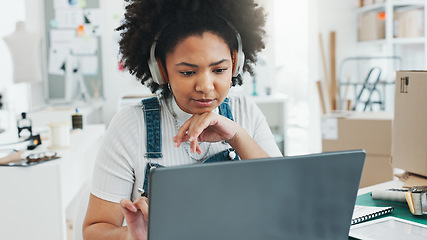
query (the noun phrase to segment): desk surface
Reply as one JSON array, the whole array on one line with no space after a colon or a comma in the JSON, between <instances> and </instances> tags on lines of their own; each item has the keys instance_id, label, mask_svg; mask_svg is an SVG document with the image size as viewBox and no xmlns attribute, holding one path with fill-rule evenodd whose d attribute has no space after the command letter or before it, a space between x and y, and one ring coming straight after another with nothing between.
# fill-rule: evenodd
<instances>
[{"instance_id":1,"label":"desk surface","mask_svg":"<svg viewBox=\"0 0 427 240\"><path fill-rule=\"evenodd\" d=\"M84 130L71 135L71 147L66 149L57 149L58 154L62 158L28 167L0 167L0 187L1 191L0 204L0 239L48 239L56 240L65 239L66 227L66 210L80 190L88 180L97 150L97 146L105 130L105 125L85 125Z\"/></svg>"},{"instance_id":2,"label":"desk surface","mask_svg":"<svg viewBox=\"0 0 427 240\"><path fill-rule=\"evenodd\" d=\"M408 220L427 225L427 216L423 215L424 216L414 216L411 214L407 203L379 200L373 200L369 193L376 189L401 188L404 183L398 179L391 181L363 188L359 190L358 195L356 202L356 205L369 206L378 206L380 207L393 206L395 209L391 214L386 216L392 216Z\"/></svg>"},{"instance_id":3,"label":"desk surface","mask_svg":"<svg viewBox=\"0 0 427 240\"><path fill-rule=\"evenodd\" d=\"M404 183L402 181L398 180L394 180L390 181L366 187L359 189L358 194L358 196L361 195L371 192L376 189L385 189L396 188L400 188L402 187Z\"/></svg>"}]
</instances>

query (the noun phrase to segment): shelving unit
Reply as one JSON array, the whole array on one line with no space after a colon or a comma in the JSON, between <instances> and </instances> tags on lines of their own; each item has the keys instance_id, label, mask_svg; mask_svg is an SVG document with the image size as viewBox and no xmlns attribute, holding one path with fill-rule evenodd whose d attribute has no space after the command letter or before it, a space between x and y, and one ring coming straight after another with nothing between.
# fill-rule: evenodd
<instances>
[{"instance_id":1,"label":"shelving unit","mask_svg":"<svg viewBox=\"0 0 427 240\"><path fill-rule=\"evenodd\" d=\"M381 101L384 105L379 109L372 110L375 111L379 110L392 111L394 108L394 93L395 71L400 70L427 70L427 18L425 12L427 8L427 0L385 0L381 2L355 9L354 13L357 18L356 32L357 44L357 56L352 56L345 59L339 63L339 69L338 77L340 104L340 109L345 110L349 99L352 108L353 107L357 97L361 93L369 71L374 68L379 67L382 73L378 82L378 90L374 99L369 98L369 101ZM406 26L416 26L400 19L397 21L397 14L406 14L405 10L424 9L424 14L410 16L411 21L420 21L417 29L399 28L398 24L402 24L401 27ZM396 35L401 34L400 30L409 31L408 36L415 36L423 30L424 34L418 37L400 37ZM359 26L365 27L363 32L359 31ZM385 15L378 15L370 13L385 13ZM381 17L383 21L376 21L377 17ZM350 66L349 60L353 61ZM365 41L360 41L360 39L365 39Z\"/></svg>"},{"instance_id":2,"label":"shelving unit","mask_svg":"<svg viewBox=\"0 0 427 240\"><path fill-rule=\"evenodd\" d=\"M424 13L424 37L408 38L395 38L393 32L394 34L394 24L395 11L405 9L422 8L427 9L427 0L385 0L384 2L366 6L356 9L357 18L359 19L361 15L366 13L373 12L385 12L386 17L385 20L385 39L381 39L369 41L362 41L358 44L363 47L366 46L383 46L386 55L391 56L396 56L396 48L399 47L411 45L422 45L424 49L423 52L423 61L422 68L427 69L427 39L426 35L427 31L427 19Z\"/></svg>"}]
</instances>

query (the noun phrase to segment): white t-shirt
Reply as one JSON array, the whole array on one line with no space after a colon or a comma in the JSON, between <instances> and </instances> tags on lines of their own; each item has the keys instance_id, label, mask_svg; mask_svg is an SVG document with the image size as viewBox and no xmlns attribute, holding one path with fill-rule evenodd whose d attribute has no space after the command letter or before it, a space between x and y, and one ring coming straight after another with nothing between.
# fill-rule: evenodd
<instances>
[{"instance_id":1,"label":"white t-shirt","mask_svg":"<svg viewBox=\"0 0 427 240\"><path fill-rule=\"evenodd\" d=\"M98 154L94 170L91 193L100 198L109 201L119 203L121 199L130 199L134 200L140 196L137 189L143 187L145 167L148 162L157 163L166 167L172 166L201 163L189 156L189 143L184 143L176 149L172 139L178 133L177 126L181 126L191 115L184 112L179 108L173 98L165 100L160 100L161 110L162 152L164 157L156 159L145 159L146 147L146 133L144 115L141 104L127 107L113 117L107 130ZM244 128L260 147L273 157L282 155L276 144L273 136L265 118L255 103L243 96L229 96L231 112L235 121ZM227 143L219 142L217 143L201 143L202 155L190 154L196 159L201 158L207 151L206 158L231 147ZM175 121L173 113L177 116ZM218 112L217 108L214 112Z\"/></svg>"}]
</instances>

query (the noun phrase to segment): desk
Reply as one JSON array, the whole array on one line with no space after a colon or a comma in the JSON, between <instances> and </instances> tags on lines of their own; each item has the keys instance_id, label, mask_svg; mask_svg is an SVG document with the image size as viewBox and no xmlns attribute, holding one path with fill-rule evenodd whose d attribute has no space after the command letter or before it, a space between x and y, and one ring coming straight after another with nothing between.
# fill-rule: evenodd
<instances>
[{"instance_id":1,"label":"desk","mask_svg":"<svg viewBox=\"0 0 427 240\"><path fill-rule=\"evenodd\" d=\"M71 134L71 147L66 149L55 150L61 158L29 167L0 167L0 187L1 191L0 204L0 239L30 239L57 240L66 239L66 210L72 203L74 199L85 184L89 181L92 170L95 157L101 137L105 131L105 126L101 124L97 125L85 125L84 130L79 132L75 132Z\"/></svg>"},{"instance_id":2,"label":"desk","mask_svg":"<svg viewBox=\"0 0 427 240\"><path fill-rule=\"evenodd\" d=\"M360 189L358 193L358 197L356 201L356 205L368 206L385 207L392 206L396 209L390 214L384 215L384 217L390 216L407 220L420 224L427 225L427 216L413 216L410 211L406 203L389 201L379 200L372 200L369 194L372 190L378 189L399 188L403 187L403 182L399 180L394 180L387 182L383 183ZM349 237L349 239L355 239L350 237Z\"/></svg>"}]
</instances>

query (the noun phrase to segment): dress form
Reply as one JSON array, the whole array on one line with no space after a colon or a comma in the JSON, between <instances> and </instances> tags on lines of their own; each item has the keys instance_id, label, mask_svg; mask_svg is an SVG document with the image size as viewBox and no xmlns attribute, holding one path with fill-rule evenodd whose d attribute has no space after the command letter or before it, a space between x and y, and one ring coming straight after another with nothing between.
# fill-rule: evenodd
<instances>
[{"instance_id":1,"label":"dress form","mask_svg":"<svg viewBox=\"0 0 427 240\"><path fill-rule=\"evenodd\" d=\"M13 79L15 83L28 82L37 82L42 81L42 63L41 38L38 33L33 32L29 32L26 28L24 22L16 22L16 31L11 34L6 36L3 38L10 51L14 68L13 71Z\"/></svg>"}]
</instances>

